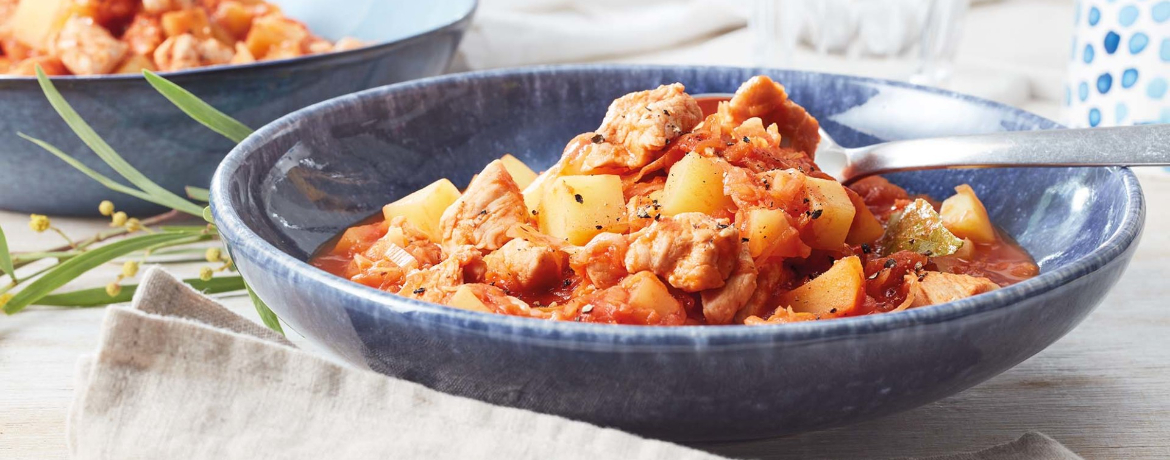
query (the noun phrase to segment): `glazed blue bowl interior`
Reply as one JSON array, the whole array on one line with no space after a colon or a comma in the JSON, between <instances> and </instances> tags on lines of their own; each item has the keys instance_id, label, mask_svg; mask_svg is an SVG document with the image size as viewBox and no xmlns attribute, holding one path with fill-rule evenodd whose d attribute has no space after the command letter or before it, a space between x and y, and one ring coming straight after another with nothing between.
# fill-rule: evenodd
<instances>
[{"instance_id":1,"label":"glazed blue bowl interior","mask_svg":"<svg viewBox=\"0 0 1170 460\"><path fill-rule=\"evenodd\" d=\"M446 70L476 7L475 0L440 0L423 2L408 0L273 0L291 17L305 22L312 31L331 39L354 37L371 44L361 49L243 65L209 67L162 74L219 109L255 129L304 106L361 90L439 74ZM155 182L181 195L185 186L207 187L217 165L235 144L194 122L157 93L139 74L52 78L62 95L123 157ZM20 132L48 142L106 176L120 178L74 135L47 102L35 78L0 76L0 205L0 209L58 215L97 215L96 203L107 198L132 215L144 215L164 209L111 191L16 134Z\"/></svg>"},{"instance_id":2,"label":"glazed blue bowl interior","mask_svg":"<svg viewBox=\"0 0 1170 460\"><path fill-rule=\"evenodd\" d=\"M244 277L291 328L354 363L447 392L626 429L651 436L689 441L748 439L826 428L905 410L958 392L1012 367L1067 333L1095 307L1121 274L1135 247L1144 219L1141 190L1130 170L1113 168L1054 168L955 170L895 174L888 178L913 192L948 197L956 185L970 183L985 202L995 222L1017 238L1041 265L1040 277L995 292L948 304L883 315L774 326L641 327L555 322L469 312L397 297L320 272L304 262L320 245L350 225L378 212L381 206L444 176L463 185L487 162L509 152L538 169L551 166L572 136L595 129L614 97L666 83L682 82L691 93L732 92L749 77L763 73L777 80L846 147L894 139L1059 127L1050 121L1016 109L952 93L863 78L779 70L695 67L584 66L543 68L454 75L395 85L340 98L297 112L262 129L235 149L217 172L212 191L215 218Z\"/></svg>"}]
</instances>

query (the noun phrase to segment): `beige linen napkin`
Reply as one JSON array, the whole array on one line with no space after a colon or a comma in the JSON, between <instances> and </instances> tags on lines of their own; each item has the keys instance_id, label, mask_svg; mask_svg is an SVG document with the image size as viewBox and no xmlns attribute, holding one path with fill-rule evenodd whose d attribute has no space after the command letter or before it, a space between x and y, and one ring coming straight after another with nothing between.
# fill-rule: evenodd
<instances>
[{"instance_id":1,"label":"beige linen napkin","mask_svg":"<svg viewBox=\"0 0 1170 460\"><path fill-rule=\"evenodd\" d=\"M70 411L67 434L70 451L74 459L458 459L498 458L519 459L652 459L673 460L721 458L698 450L549 415L498 406L433 391L422 386L367 371L343 367L296 349L284 338L233 313L157 268L147 273L130 307L109 307L97 353L79 360L77 393ZM1080 459L1044 435L1030 434L1015 442L978 453L942 458L955 460Z\"/></svg>"}]
</instances>

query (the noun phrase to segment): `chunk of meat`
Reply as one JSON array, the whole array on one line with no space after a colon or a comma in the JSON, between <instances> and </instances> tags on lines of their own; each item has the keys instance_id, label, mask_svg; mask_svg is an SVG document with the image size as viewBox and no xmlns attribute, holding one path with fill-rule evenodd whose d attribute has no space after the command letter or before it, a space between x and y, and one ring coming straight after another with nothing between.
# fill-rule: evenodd
<instances>
[{"instance_id":1,"label":"chunk of meat","mask_svg":"<svg viewBox=\"0 0 1170 460\"><path fill-rule=\"evenodd\" d=\"M122 37L122 41L128 44L132 53L145 56L151 56L158 47L165 39L164 33L157 17L141 14L135 17Z\"/></svg>"},{"instance_id":2,"label":"chunk of meat","mask_svg":"<svg viewBox=\"0 0 1170 460\"><path fill-rule=\"evenodd\" d=\"M938 272L926 272L918 278L911 274L905 275L910 288L908 297L913 298L910 308L939 304L957 300L998 289L998 285L986 278L967 275Z\"/></svg>"},{"instance_id":3,"label":"chunk of meat","mask_svg":"<svg viewBox=\"0 0 1170 460\"><path fill-rule=\"evenodd\" d=\"M453 249L446 259L438 264L426 269L413 271L406 275L398 295L436 303L443 303L462 284L466 282L478 281L483 269L483 260L479 251L471 246L462 246Z\"/></svg>"},{"instance_id":4,"label":"chunk of meat","mask_svg":"<svg viewBox=\"0 0 1170 460\"><path fill-rule=\"evenodd\" d=\"M790 100L783 86L766 76L756 76L741 85L729 103L720 106L720 113L725 122L733 126L738 125L753 117L760 117L763 126L776 124L779 132L789 147L805 153L810 159L815 158L815 152L820 140L819 131L819 123L801 107Z\"/></svg>"},{"instance_id":5,"label":"chunk of meat","mask_svg":"<svg viewBox=\"0 0 1170 460\"><path fill-rule=\"evenodd\" d=\"M491 251L497 250L511 239L507 234L512 225L528 223L528 213L518 186L507 171L501 161L497 160L489 164L471 183L466 190L443 214L440 220L440 229L444 248L450 248L463 245L472 245L482 250Z\"/></svg>"},{"instance_id":6,"label":"chunk of meat","mask_svg":"<svg viewBox=\"0 0 1170 460\"><path fill-rule=\"evenodd\" d=\"M580 249L573 252L570 258L570 266L577 275L598 288L607 288L617 284L628 274L624 262L629 246L629 240L625 235L610 233L601 233Z\"/></svg>"},{"instance_id":7,"label":"chunk of meat","mask_svg":"<svg viewBox=\"0 0 1170 460\"><path fill-rule=\"evenodd\" d=\"M745 307L757 289L757 280L758 272L747 246L741 245L740 255L735 268L722 287L701 292L703 314L708 324L729 324L741 309Z\"/></svg>"},{"instance_id":8,"label":"chunk of meat","mask_svg":"<svg viewBox=\"0 0 1170 460\"><path fill-rule=\"evenodd\" d=\"M617 285L574 298L566 306L566 310L575 311L578 321L617 324L658 325L682 325L686 320L686 310L657 276L649 272L639 272L625 278Z\"/></svg>"},{"instance_id":9,"label":"chunk of meat","mask_svg":"<svg viewBox=\"0 0 1170 460\"><path fill-rule=\"evenodd\" d=\"M756 288L746 303L736 314L731 323L744 323L750 316L767 317L775 308L775 299L777 291L788 283L793 275L790 269L786 268L782 263L772 262L757 266Z\"/></svg>"},{"instance_id":10,"label":"chunk of meat","mask_svg":"<svg viewBox=\"0 0 1170 460\"><path fill-rule=\"evenodd\" d=\"M725 219L717 219L701 213L683 213L672 217L662 219L650 226L631 235L633 239L625 258L626 269L631 273L650 271L664 278L673 286L688 292L697 292L721 287L736 266L739 257L741 244L738 230Z\"/></svg>"},{"instance_id":11,"label":"chunk of meat","mask_svg":"<svg viewBox=\"0 0 1170 460\"><path fill-rule=\"evenodd\" d=\"M0 26L5 25L16 9L20 0L0 0Z\"/></svg>"},{"instance_id":12,"label":"chunk of meat","mask_svg":"<svg viewBox=\"0 0 1170 460\"><path fill-rule=\"evenodd\" d=\"M677 83L669 85L663 85L653 90L630 93L615 100L609 107L606 115L584 156L585 171L614 167L630 170L641 168L657 158L656 154L662 151L670 141L692 130L702 119L702 113L696 101L686 93L683 85Z\"/></svg>"},{"instance_id":13,"label":"chunk of meat","mask_svg":"<svg viewBox=\"0 0 1170 460\"><path fill-rule=\"evenodd\" d=\"M155 64L160 71L174 71L199 67L201 63L199 48L199 42L192 34L181 34L167 39L156 48L153 55Z\"/></svg>"},{"instance_id":14,"label":"chunk of meat","mask_svg":"<svg viewBox=\"0 0 1170 460\"><path fill-rule=\"evenodd\" d=\"M512 239L497 250L484 257L486 268L485 281L502 288L507 292L536 292L555 286L560 282L564 263L564 254L553 248L532 243L523 239Z\"/></svg>"},{"instance_id":15,"label":"chunk of meat","mask_svg":"<svg viewBox=\"0 0 1170 460\"><path fill-rule=\"evenodd\" d=\"M75 75L88 75L107 74L113 71L125 56L130 47L118 40L104 28L94 22L93 18L73 17L66 21L54 43L54 51L66 68Z\"/></svg>"}]
</instances>

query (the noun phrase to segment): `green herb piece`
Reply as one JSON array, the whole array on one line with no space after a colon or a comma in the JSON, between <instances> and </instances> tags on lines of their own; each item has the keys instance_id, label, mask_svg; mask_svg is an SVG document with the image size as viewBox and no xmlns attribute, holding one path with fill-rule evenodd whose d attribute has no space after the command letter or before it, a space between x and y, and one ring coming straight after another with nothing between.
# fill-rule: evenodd
<instances>
[{"instance_id":1,"label":"green herb piece","mask_svg":"<svg viewBox=\"0 0 1170 460\"><path fill-rule=\"evenodd\" d=\"M4 312L10 315L16 313L83 274L120 256L168 242L175 242L185 239L195 241L191 235L183 233L157 233L134 237L119 241L85 252L59 264L39 278L26 286L11 299L3 308Z\"/></svg>"},{"instance_id":2,"label":"green herb piece","mask_svg":"<svg viewBox=\"0 0 1170 460\"><path fill-rule=\"evenodd\" d=\"M249 296L253 303L263 323L272 330L284 335L284 332L275 313L265 304L246 283L245 287Z\"/></svg>"},{"instance_id":3,"label":"green herb piece","mask_svg":"<svg viewBox=\"0 0 1170 460\"><path fill-rule=\"evenodd\" d=\"M66 162L71 166L98 182L102 185L112 190L144 200L165 206L170 204L155 199L151 196L136 189L124 185L97 172L70 156L66 154L51 144L36 138L18 132L17 135L35 144Z\"/></svg>"},{"instance_id":4,"label":"green herb piece","mask_svg":"<svg viewBox=\"0 0 1170 460\"><path fill-rule=\"evenodd\" d=\"M18 281L15 274L15 270L12 257L9 251L5 235L2 228L0 228L0 270L2 273L10 276L12 281L14 282Z\"/></svg>"},{"instance_id":5,"label":"green herb piece","mask_svg":"<svg viewBox=\"0 0 1170 460\"><path fill-rule=\"evenodd\" d=\"M930 203L918 198L901 212L890 217L885 234L879 242L882 255L887 256L900 251L912 251L932 257L944 256L954 254L964 243L944 227L941 218Z\"/></svg>"},{"instance_id":6,"label":"green herb piece","mask_svg":"<svg viewBox=\"0 0 1170 460\"><path fill-rule=\"evenodd\" d=\"M187 196L191 199L206 203L210 201L208 189L190 186L186 186L185 189Z\"/></svg>"},{"instance_id":7,"label":"green herb piece","mask_svg":"<svg viewBox=\"0 0 1170 460\"><path fill-rule=\"evenodd\" d=\"M46 296L34 302L35 305L77 308L84 308L97 307L130 301L138 288L137 284L122 285L122 291L116 296L112 297L108 295L105 288L96 288L80 290ZM215 294L240 290L244 289L244 282L241 276L214 277L211 281L203 281L198 278L184 279L184 283L205 294Z\"/></svg>"},{"instance_id":8,"label":"green herb piece","mask_svg":"<svg viewBox=\"0 0 1170 460\"><path fill-rule=\"evenodd\" d=\"M202 211L202 216L206 222L213 224L215 223L210 206L206 206Z\"/></svg>"},{"instance_id":9,"label":"green herb piece","mask_svg":"<svg viewBox=\"0 0 1170 460\"><path fill-rule=\"evenodd\" d=\"M181 87L148 70L144 70L143 73L147 81L161 94L191 118L212 130L237 143L241 142L254 131L242 123L221 112Z\"/></svg>"},{"instance_id":10,"label":"green herb piece","mask_svg":"<svg viewBox=\"0 0 1170 460\"><path fill-rule=\"evenodd\" d=\"M196 216L201 214L198 206L156 184L127 162L119 155L95 132L65 100L42 70L37 68L37 77L41 87L50 103L62 118L91 150L112 168L131 183L153 198L151 201Z\"/></svg>"}]
</instances>

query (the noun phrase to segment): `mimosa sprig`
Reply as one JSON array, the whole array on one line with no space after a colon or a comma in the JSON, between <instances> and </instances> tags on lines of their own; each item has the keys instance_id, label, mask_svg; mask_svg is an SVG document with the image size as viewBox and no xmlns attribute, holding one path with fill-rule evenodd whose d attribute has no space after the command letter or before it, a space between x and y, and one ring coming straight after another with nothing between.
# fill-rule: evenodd
<instances>
[{"instance_id":1,"label":"mimosa sprig","mask_svg":"<svg viewBox=\"0 0 1170 460\"><path fill-rule=\"evenodd\" d=\"M30 217L30 228L36 232L53 231L59 234L67 244L41 252L10 252L4 233L0 228L0 306L6 314L16 314L31 304L71 308L97 307L130 300L138 285L122 283L137 276L141 263L161 262L154 257L164 254L203 252L202 260L215 265L203 267L198 278L184 280L187 284L206 293L247 291L264 323L274 330L283 333L278 318L252 291L238 274L216 277L215 272L236 272L232 259L218 246L202 249L207 243L220 241L216 226L205 203L209 201L209 190L187 186L185 198L160 186L131 165L97 134L65 100L42 70L37 68L37 78L49 102L66 123L95 154L131 185L126 185L94 170L50 144L22 133L18 134L111 190L173 210L156 216L139 219L117 210L113 202L105 201L98 205L99 213L109 217L112 229L80 240L75 240L53 225L49 217L35 214ZM253 131L247 126L221 112L172 82L149 71L144 71L145 78L156 90L194 120L235 142L240 142ZM105 287L64 292L55 292L87 272L120 260L122 270L115 280ZM180 219L184 214L207 220L205 225L162 225ZM22 268L43 261L49 261L46 266L30 273L18 273ZM189 262L196 259L187 258L180 261Z\"/></svg>"}]
</instances>

